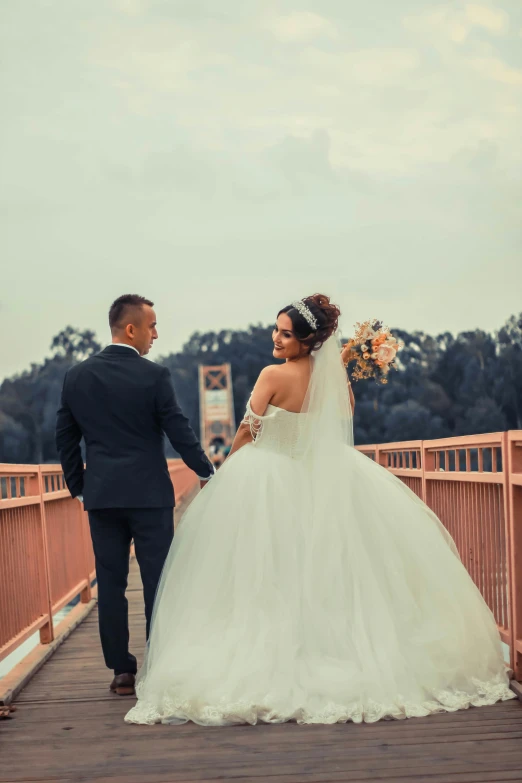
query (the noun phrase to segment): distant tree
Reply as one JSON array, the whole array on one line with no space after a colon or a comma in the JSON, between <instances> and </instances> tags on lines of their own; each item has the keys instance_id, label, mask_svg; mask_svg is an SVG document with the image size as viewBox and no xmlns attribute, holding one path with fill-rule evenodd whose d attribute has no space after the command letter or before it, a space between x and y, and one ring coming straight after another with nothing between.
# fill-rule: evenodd
<instances>
[{"instance_id":1,"label":"distant tree","mask_svg":"<svg viewBox=\"0 0 522 783\"><path fill-rule=\"evenodd\" d=\"M28 433L23 424L13 418L0 410L0 461L10 463L30 463L32 454Z\"/></svg>"},{"instance_id":2,"label":"distant tree","mask_svg":"<svg viewBox=\"0 0 522 783\"><path fill-rule=\"evenodd\" d=\"M410 399L392 407L387 413L384 432L384 442L391 442L405 440L425 440L443 437L449 434L445 429L442 419L438 416L434 415L431 411L414 400Z\"/></svg>"},{"instance_id":3,"label":"distant tree","mask_svg":"<svg viewBox=\"0 0 522 783\"><path fill-rule=\"evenodd\" d=\"M29 370L4 382L0 387L0 409L18 428L22 428L24 436L21 440L24 444L25 461L29 463L38 463L56 460L57 456L54 441L55 422L65 373L72 365L99 351L101 347L90 330L80 331L69 326L53 338L51 345L52 358L46 358L42 364L33 364ZM5 452L5 433L0 429L0 462L12 451L12 446Z\"/></svg>"},{"instance_id":4,"label":"distant tree","mask_svg":"<svg viewBox=\"0 0 522 783\"><path fill-rule=\"evenodd\" d=\"M51 344L51 350L54 356L68 360L72 363L82 361L101 350L101 345L96 339L95 333L90 330L85 330L81 331L69 325L54 337Z\"/></svg>"},{"instance_id":5,"label":"distant tree","mask_svg":"<svg viewBox=\"0 0 522 783\"><path fill-rule=\"evenodd\" d=\"M419 331L410 333L396 327L392 331L406 343L398 357L397 370L390 374L387 386L379 386L371 381L353 384L356 401L354 431L356 444L423 439L522 428L522 314L511 317L497 333L490 334L481 330L463 332L455 336L445 332L434 337ZM55 418L64 377L68 368L102 349L94 333L68 326L53 338L50 357L21 374L6 380L0 385L0 461L42 462L57 460L54 442ZM231 363L236 423L241 420L248 397L262 369L273 362L271 328L258 324L243 330L226 330L194 333L180 350L157 360L169 368L180 404L199 433L198 365Z\"/></svg>"},{"instance_id":6,"label":"distant tree","mask_svg":"<svg viewBox=\"0 0 522 783\"><path fill-rule=\"evenodd\" d=\"M477 398L470 407L465 410L462 417L457 423L458 430L460 435L480 434L484 433L502 431L506 430L506 417L495 400L490 397L484 396Z\"/></svg>"},{"instance_id":7,"label":"distant tree","mask_svg":"<svg viewBox=\"0 0 522 783\"><path fill-rule=\"evenodd\" d=\"M517 316L512 316L500 330L497 334L498 350L499 356L498 369L492 381L494 397L505 413L508 427L515 429L522 429L522 312Z\"/></svg>"}]
</instances>

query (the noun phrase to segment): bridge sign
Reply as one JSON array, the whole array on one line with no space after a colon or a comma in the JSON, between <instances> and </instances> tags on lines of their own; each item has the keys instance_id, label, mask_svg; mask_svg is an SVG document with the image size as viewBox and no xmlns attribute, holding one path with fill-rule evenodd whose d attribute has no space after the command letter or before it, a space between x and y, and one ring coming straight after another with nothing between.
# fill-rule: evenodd
<instances>
[{"instance_id":1,"label":"bridge sign","mask_svg":"<svg viewBox=\"0 0 522 783\"><path fill-rule=\"evenodd\" d=\"M217 467L222 463L232 444L235 432L235 424L231 370L230 363L216 366L200 365L199 370L200 431L201 444Z\"/></svg>"}]
</instances>

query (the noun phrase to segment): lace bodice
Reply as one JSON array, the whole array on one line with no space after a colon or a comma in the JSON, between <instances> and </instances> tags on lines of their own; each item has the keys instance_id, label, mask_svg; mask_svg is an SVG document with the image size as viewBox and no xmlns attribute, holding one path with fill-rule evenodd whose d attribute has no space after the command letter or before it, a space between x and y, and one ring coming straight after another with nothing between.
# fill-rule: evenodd
<instances>
[{"instance_id":1,"label":"lace bodice","mask_svg":"<svg viewBox=\"0 0 522 783\"><path fill-rule=\"evenodd\" d=\"M303 445L301 436L303 429L303 425L306 414L291 412L269 404L264 415L260 416L253 413L249 399L242 423L249 425L256 448L263 448L296 458L302 456Z\"/></svg>"}]
</instances>

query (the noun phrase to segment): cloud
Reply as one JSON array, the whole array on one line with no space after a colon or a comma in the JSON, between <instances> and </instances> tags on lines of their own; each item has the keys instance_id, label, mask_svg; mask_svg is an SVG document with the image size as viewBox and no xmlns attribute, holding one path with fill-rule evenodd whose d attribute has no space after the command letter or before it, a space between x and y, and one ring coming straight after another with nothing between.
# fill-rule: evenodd
<instances>
[{"instance_id":1,"label":"cloud","mask_svg":"<svg viewBox=\"0 0 522 783\"><path fill-rule=\"evenodd\" d=\"M322 75L331 80L330 84L345 84L350 83L366 85L377 85L384 86L399 82L418 67L420 59L418 51L412 48L370 48L354 50L346 52L329 52L316 48L308 47L302 54L301 61L313 69L319 69Z\"/></svg>"},{"instance_id":2,"label":"cloud","mask_svg":"<svg viewBox=\"0 0 522 783\"><path fill-rule=\"evenodd\" d=\"M464 13L466 18L471 26L480 27L492 33L496 33L501 34L507 31L509 24L509 17L507 13L500 9L472 3L468 3L465 7Z\"/></svg>"},{"instance_id":3,"label":"cloud","mask_svg":"<svg viewBox=\"0 0 522 783\"><path fill-rule=\"evenodd\" d=\"M429 3L403 19L404 28L423 53L423 61L417 82L424 99L412 116L420 136L427 142L426 159L433 153L433 163L438 155L440 163L446 160L465 161L467 151L480 144L493 144L497 152L491 160L491 174L497 181L508 172L520 166L520 146L517 140L522 133L522 116L520 89L522 82L522 71L519 66L520 58L511 35L506 4L455 3ZM428 108L433 120L428 120ZM414 139L414 149L419 145Z\"/></svg>"},{"instance_id":4,"label":"cloud","mask_svg":"<svg viewBox=\"0 0 522 783\"><path fill-rule=\"evenodd\" d=\"M337 38L338 32L334 24L328 19L318 14L307 11L297 11L290 14L274 16L265 18L263 25L265 29L271 32L275 38L284 43L297 42L307 42L320 37L324 37L333 39Z\"/></svg>"},{"instance_id":5,"label":"cloud","mask_svg":"<svg viewBox=\"0 0 522 783\"><path fill-rule=\"evenodd\" d=\"M114 0L114 5L117 10L125 14L132 16L138 16L146 10L149 4L147 0Z\"/></svg>"},{"instance_id":6,"label":"cloud","mask_svg":"<svg viewBox=\"0 0 522 783\"><path fill-rule=\"evenodd\" d=\"M421 31L428 31L432 34L439 34L455 44L463 44L478 29L494 35L504 35L509 29L509 15L501 9L479 4L471 3L460 6L456 3L434 5L427 9L406 16L403 23L407 29Z\"/></svg>"},{"instance_id":7,"label":"cloud","mask_svg":"<svg viewBox=\"0 0 522 783\"><path fill-rule=\"evenodd\" d=\"M518 86L522 86L522 69L518 69L511 67L498 58L492 57L485 57L483 58L470 58L468 61L469 65L483 77L507 85Z\"/></svg>"},{"instance_id":8,"label":"cloud","mask_svg":"<svg viewBox=\"0 0 522 783\"><path fill-rule=\"evenodd\" d=\"M280 172L292 187L298 190L302 190L319 185L335 182L335 175L329 159L331 142L328 132L321 130L317 130L308 138L299 138L288 136L279 143L264 151L263 159L267 161L274 170Z\"/></svg>"},{"instance_id":9,"label":"cloud","mask_svg":"<svg viewBox=\"0 0 522 783\"><path fill-rule=\"evenodd\" d=\"M198 72L231 64L232 60L225 51L209 46L204 34L196 34L175 21L166 20L162 22L151 21L121 28L117 24L107 25L98 37L89 54L89 63L108 73L116 90L129 96L130 105L137 107L137 112L145 111L153 94L190 90L192 86L191 79Z\"/></svg>"},{"instance_id":10,"label":"cloud","mask_svg":"<svg viewBox=\"0 0 522 783\"><path fill-rule=\"evenodd\" d=\"M376 310L388 321L427 330L499 323L518 302L522 103L520 99L520 0L372 0L309 0L305 6L290 0L265 3L253 0L121 0L81 4L58 0L51 20L47 1L6 0L0 3L3 105L0 217L6 271L1 283L10 293L9 311L17 313L19 327L7 348L13 359L2 363L4 372L23 367L46 351L49 336L74 317L78 323L105 331L106 302L120 293L122 264L130 288L160 295L165 351L196 329L272 317L272 305L295 295L296 280L303 290L332 290L356 319ZM376 301L367 270L376 278L392 270L397 296L386 293ZM27 285L19 286L19 268L27 269ZM453 298L445 309L437 306L449 290ZM255 286L255 302L242 294ZM220 298L219 319L215 307L216 291ZM476 284L478 269L485 285Z\"/></svg>"}]
</instances>

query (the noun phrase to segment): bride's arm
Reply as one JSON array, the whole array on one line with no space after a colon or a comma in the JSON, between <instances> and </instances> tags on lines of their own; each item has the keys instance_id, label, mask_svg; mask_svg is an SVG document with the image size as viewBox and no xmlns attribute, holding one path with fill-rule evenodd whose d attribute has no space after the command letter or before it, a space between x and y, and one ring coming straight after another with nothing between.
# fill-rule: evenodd
<instances>
[{"instance_id":1,"label":"bride's arm","mask_svg":"<svg viewBox=\"0 0 522 783\"><path fill-rule=\"evenodd\" d=\"M351 407L352 411L352 415L354 414L355 404L355 399L351 383L348 379L348 387L350 402Z\"/></svg>"},{"instance_id":2,"label":"bride's arm","mask_svg":"<svg viewBox=\"0 0 522 783\"><path fill-rule=\"evenodd\" d=\"M252 442L252 437L249 425L243 422L242 422L237 430L231 449L227 457L227 459L245 445Z\"/></svg>"},{"instance_id":3,"label":"bride's arm","mask_svg":"<svg viewBox=\"0 0 522 783\"><path fill-rule=\"evenodd\" d=\"M354 353L352 347L352 342L350 341L344 345L341 354L341 358L344 366L347 368L349 363L354 357ZM354 413L355 405L355 400L350 380L349 381L349 377L347 382L348 386L352 414Z\"/></svg>"},{"instance_id":4,"label":"bride's arm","mask_svg":"<svg viewBox=\"0 0 522 783\"><path fill-rule=\"evenodd\" d=\"M277 376L278 369L276 365L264 368L260 374L253 391L250 400L250 406L252 413L263 416L274 394L275 388L275 380ZM252 428L250 421L243 420L239 426L234 439L229 455L229 457L245 445L253 441L252 429L260 426L261 422L254 419Z\"/></svg>"}]
</instances>

